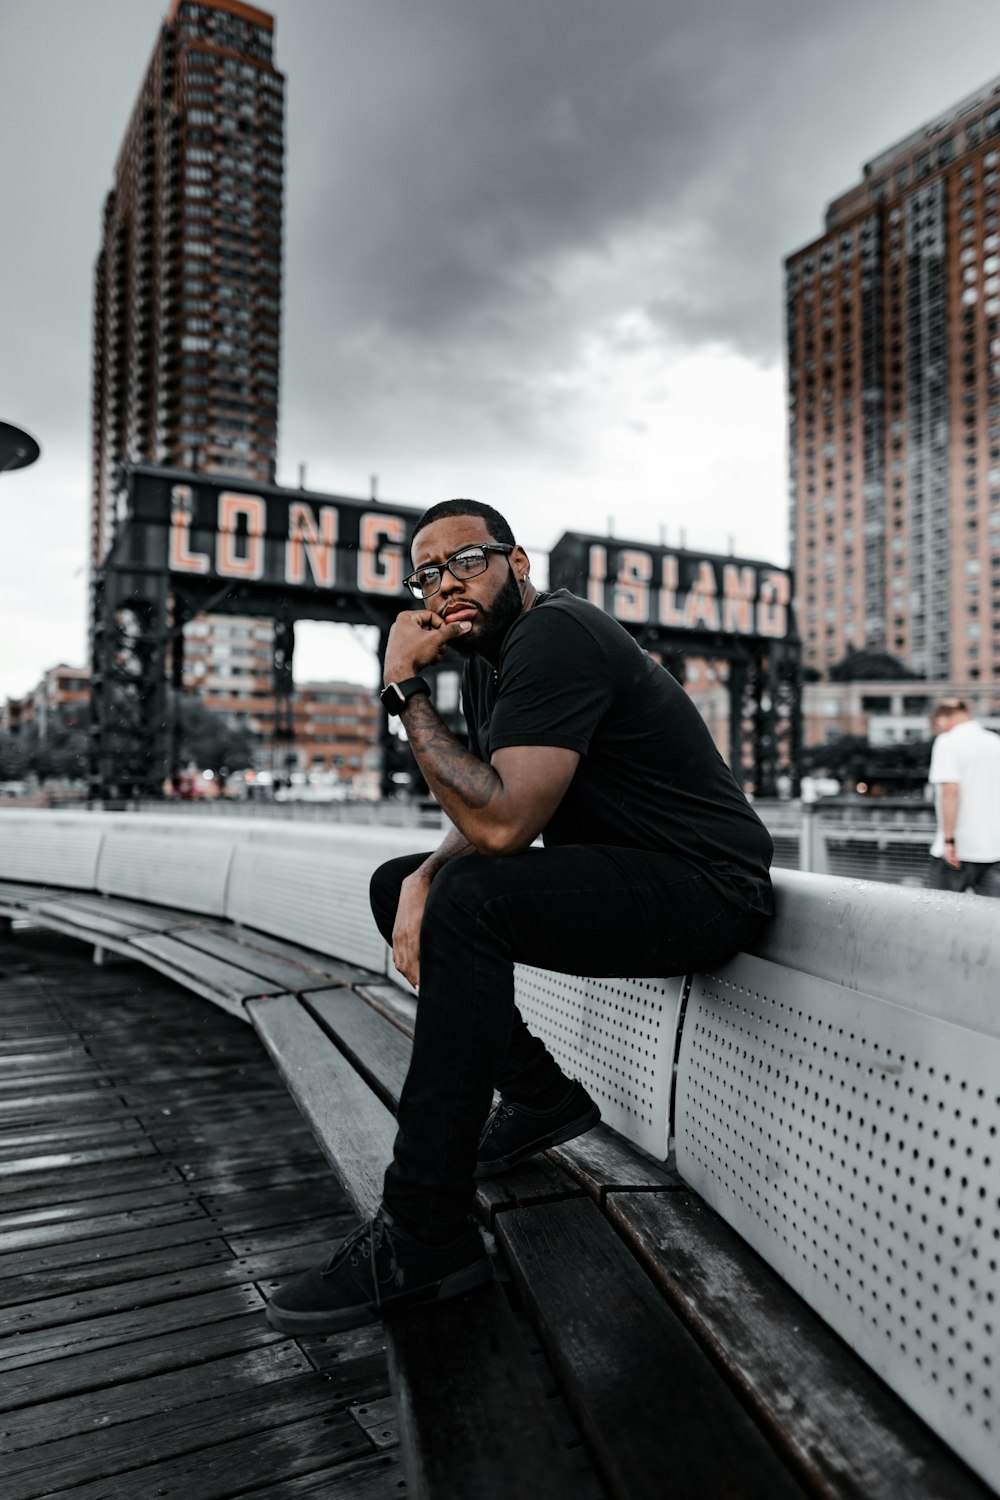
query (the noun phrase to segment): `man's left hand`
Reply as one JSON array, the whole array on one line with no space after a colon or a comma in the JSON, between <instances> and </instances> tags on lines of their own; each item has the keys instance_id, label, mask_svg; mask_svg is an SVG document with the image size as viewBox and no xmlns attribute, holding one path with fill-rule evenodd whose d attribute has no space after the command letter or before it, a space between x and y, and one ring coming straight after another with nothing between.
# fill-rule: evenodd
<instances>
[{"instance_id":1,"label":"man's left hand","mask_svg":"<svg viewBox=\"0 0 1000 1500\"><path fill-rule=\"evenodd\" d=\"M465 634L472 627L469 621L447 622L430 610L406 610L397 616L388 638L384 666L384 685L401 681L418 674L441 658L453 640Z\"/></svg>"},{"instance_id":2,"label":"man's left hand","mask_svg":"<svg viewBox=\"0 0 1000 1500\"><path fill-rule=\"evenodd\" d=\"M943 858L945 863L951 868L957 870L961 868L961 861L957 852L957 845L953 842L949 842L945 844Z\"/></svg>"}]
</instances>

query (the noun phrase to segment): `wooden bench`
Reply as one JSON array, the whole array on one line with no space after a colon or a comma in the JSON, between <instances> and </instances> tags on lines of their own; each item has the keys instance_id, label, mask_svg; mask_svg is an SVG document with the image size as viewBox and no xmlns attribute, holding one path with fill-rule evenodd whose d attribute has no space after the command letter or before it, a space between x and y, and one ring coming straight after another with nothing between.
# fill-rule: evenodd
<instances>
[{"instance_id":1,"label":"wooden bench","mask_svg":"<svg viewBox=\"0 0 1000 1500\"><path fill-rule=\"evenodd\" d=\"M989 1142L998 1120L995 1022L989 1013L1000 939L992 903L782 874L779 915L757 953L687 982L590 981L518 972L519 1003L563 1061L586 1080L612 1123L481 1189L478 1206L608 1494L988 1495L999 1471L995 1396L987 1373L971 1399L972 1359L990 1371L998 1203L980 1198L991 1159L981 1150L950 1220L965 1236L947 1251L921 1241L938 1278L905 1285L906 1255L918 1255L911 1230L886 1215L906 1152L921 1151L918 1105L948 1116L974 1097L976 1142ZM374 1210L394 1130L392 1115L408 1060L414 1001L398 983L366 912L366 872L392 851L384 839L279 844L202 835L222 911L194 911L179 903L172 849L163 861L165 909L94 891L125 880L132 852L144 849L149 872L166 835L133 819L103 834L131 844L64 863L91 889L39 890L37 862L26 880L0 825L0 912L27 917L154 965L253 1023L360 1214ZM546 1472L545 1492L575 1494L581 1487L501 1281L487 1293L387 1323L406 1468L413 1493L492 1495ZM911 1175L924 1197L961 1179L932 1176L942 1159L928 1153ZM917 1088L927 1068L956 1101ZM318 909L328 886L340 893L328 924ZM291 943L242 920L247 914L296 938ZM933 1015L935 994L951 996L948 1020ZM947 1148L971 1162L969 1132ZM665 1165L669 1137L676 1142L678 1176ZM957 1061L963 1035L974 1039L974 1057ZM926 1309L926 1328L916 1329L916 1302ZM979 1274L955 1275L962 1258Z\"/></svg>"}]
</instances>

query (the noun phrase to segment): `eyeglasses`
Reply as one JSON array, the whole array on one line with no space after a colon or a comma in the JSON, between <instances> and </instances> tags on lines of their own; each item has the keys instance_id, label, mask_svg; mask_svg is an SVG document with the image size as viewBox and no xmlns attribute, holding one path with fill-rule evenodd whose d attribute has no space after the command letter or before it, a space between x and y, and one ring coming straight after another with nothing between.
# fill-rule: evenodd
<instances>
[{"instance_id":1,"label":"eyeglasses","mask_svg":"<svg viewBox=\"0 0 1000 1500\"><path fill-rule=\"evenodd\" d=\"M416 598L428 599L440 589L445 569L460 581L468 580L484 573L489 565L488 552L507 554L515 549L509 544L487 543L465 547L440 564L432 564L417 569L403 581Z\"/></svg>"}]
</instances>

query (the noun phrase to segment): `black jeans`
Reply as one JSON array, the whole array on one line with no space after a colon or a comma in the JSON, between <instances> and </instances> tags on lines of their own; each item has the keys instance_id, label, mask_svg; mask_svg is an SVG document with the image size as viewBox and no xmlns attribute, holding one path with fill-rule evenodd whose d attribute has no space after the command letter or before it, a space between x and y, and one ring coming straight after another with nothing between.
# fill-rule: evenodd
<instances>
[{"instance_id":1,"label":"black jeans","mask_svg":"<svg viewBox=\"0 0 1000 1500\"><path fill-rule=\"evenodd\" d=\"M385 1175L384 1202L403 1224L420 1238L439 1242L459 1234L472 1204L478 1141L496 1086L508 1100L525 1103L558 1093L563 1074L541 1041L529 1032L514 1003L513 963L586 976L667 977L715 966L753 941L766 917L733 909L695 869L667 855L616 847L580 845L538 849L507 857L461 856L440 870L430 889L420 935L420 986L412 1058L399 1103L394 1158ZM381 933L390 942L402 881L427 857L413 854L382 865L371 879L371 906Z\"/></svg>"},{"instance_id":2,"label":"black jeans","mask_svg":"<svg viewBox=\"0 0 1000 1500\"><path fill-rule=\"evenodd\" d=\"M959 868L955 869L948 865L942 857L932 857L931 888L959 893L968 891L989 896L1000 896L1000 861L982 862L962 861Z\"/></svg>"}]
</instances>

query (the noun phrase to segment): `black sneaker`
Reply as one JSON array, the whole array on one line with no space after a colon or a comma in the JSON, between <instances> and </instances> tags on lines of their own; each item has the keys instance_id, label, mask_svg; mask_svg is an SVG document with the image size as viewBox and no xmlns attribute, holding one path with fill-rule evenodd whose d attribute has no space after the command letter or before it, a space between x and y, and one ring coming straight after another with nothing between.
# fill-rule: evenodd
<instances>
[{"instance_id":1,"label":"black sneaker","mask_svg":"<svg viewBox=\"0 0 1000 1500\"><path fill-rule=\"evenodd\" d=\"M374 1321L393 1308L453 1298L488 1281L492 1271L484 1244L472 1220L458 1239L441 1246L421 1242L402 1229L383 1206L372 1220L362 1224L342 1241L326 1264L311 1268L275 1291L265 1311L271 1327L289 1334L318 1334L353 1328Z\"/></svg>"},{"instance_id":2,"label":"black sneaker","mask_svg":"<svg viewBox=\"0 0 1000 1500\"><path fill-rule=\"evenodd\" d=\"M475 1177L481 1179L501 1173L526 1158L574 1138L597 1124L600 1119L600 1110L578 1081L574 1081L566 1098L555 1108L543 1111L523 1105L501 1101L489 1116L480 1138Z\"/></svg>"}]
</instances>

